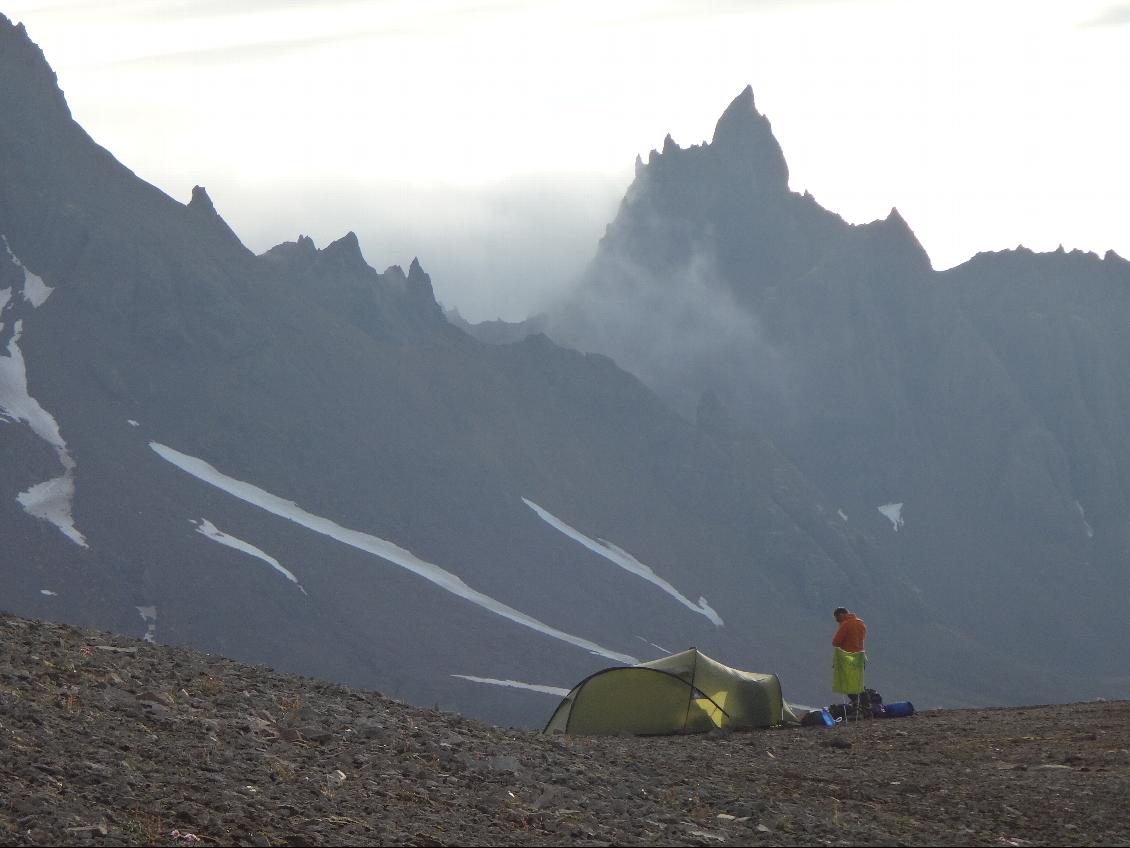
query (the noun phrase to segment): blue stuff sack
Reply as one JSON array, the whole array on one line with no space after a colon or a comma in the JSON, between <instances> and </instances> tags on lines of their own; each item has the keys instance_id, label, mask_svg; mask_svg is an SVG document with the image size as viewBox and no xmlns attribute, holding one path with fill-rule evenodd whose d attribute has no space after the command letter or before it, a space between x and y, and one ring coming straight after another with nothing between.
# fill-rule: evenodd
<instances>
[{"instance_id":1,"label":"blue stuff sack","mask_svg":"<svg viewBox=\"0 0 1130 848\"><path fill-rule=\"evenodd\" d=\"M810 727L835 727L839 722L828 709L810 710L804 715L800 722L801 726Z\"/></svg>"},{"instance_id":2,"label":"blue stuff sack","mask_svg":"<svg viewBox=\"0 0 1130 848\"><path fill-rule=\"evenodd\" d=\"M904 717L914 715L915 709L912 702L908 701L904 702L885 703L884 717Z\"/></svg>"}]
</instances>

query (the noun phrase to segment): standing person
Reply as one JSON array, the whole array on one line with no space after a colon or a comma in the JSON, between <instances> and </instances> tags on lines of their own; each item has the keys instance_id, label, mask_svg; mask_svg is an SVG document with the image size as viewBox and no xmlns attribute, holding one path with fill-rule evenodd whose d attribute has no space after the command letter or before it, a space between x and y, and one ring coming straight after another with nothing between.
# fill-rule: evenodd
<instances>
[{"instance_id":1,"label":"standing person","mask_svg":"<svg viewBox=\"0 0 1130 848\"><path fill-rule=\"evenodd\" d=\"M867 659L864 650L867 629L865 623L856 615L843 607L839 607L834 610L834 617L838 624L838 628L832 642L834 649L833 674L833 692L847 695L853 708L858 706L859 694L864 691L864 671Z\"/></svg>"}]
</instances>

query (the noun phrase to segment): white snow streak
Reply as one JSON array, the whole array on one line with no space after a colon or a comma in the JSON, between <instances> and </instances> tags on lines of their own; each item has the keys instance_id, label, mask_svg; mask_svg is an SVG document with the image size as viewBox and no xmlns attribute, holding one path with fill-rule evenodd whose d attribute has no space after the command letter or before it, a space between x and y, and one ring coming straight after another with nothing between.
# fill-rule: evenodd
<instances>
[{"instance_id":1,"label":"white snow streak","mask_svg":"<svg viewBox=\"0 0 1130 848\"><path fill-rule=\"evenodd\" d=\"M649 640L642 636L638 635L637 634L636 638L657 649L665 654L671 654L671 651Z\"/></svg>"},{"instance_id":2,"label":"white snow streak","mask_svg":"<svg viewBox=\"0 0 1130 848\"><path fill-rule=\"evenodd\" d=\"M252 544L219 530L216 526L206 519L202 518L197 527L197 532L214 541L262 560L294 584L305 595L307 593L293 573L283 566L274 558Z\"/></svg>"},{"instance_id":3,"label":"white snow streak","mask_svg":"<svg viewBox=\"0 0 1130 848\"><path fill-rule=\"evenodd\" d=\"M68 539L83 547L88 547L85 539L75 526L72 514L75 464L68 451L56 421L28 392L26 365L19 344L22 328L22 320L16 320L7 348L7 356L0 355L0 415L25 423L34 433L53 447L64 469L64 475L40 483L19 494L16 499L30 515L52 522ZM0 237L9 258L24 271L25 279L22 296L35 308L42 305L53 290L45 285L39 277L33 274L12 254L4 237ZM6 288L3 306L7 306L12 294Z\"/></svg>"},{"instance_id":4,"label":"white snow streak","mask_svg":"<svg viewBox=\"0 0 1130 848\"><path fill-rule=\"evenodd\" d=\"M206 462L155 442L149 442L150 447L163 458L195 477L233 496L301 526L378 557L401 567L445 590L500 616L554 638L616 661L631 665L638 661L633 657L610 650L590 641L553 628L468 586L462 579L438 566L421 559L409 551L381 538L341 526L329 519L307 512L293 502L281 498L253 485L227 476Z\"/></svg>"},{"instance_id":5,"label":"white snow streak","mask_svg":"<svg viewBox=\"0 0 1130 848\"><path fill-rule=\"evenodd\" d=\"M142 638L145 642L156 643L157 606L137 606L136 608L147 625L146 632Z\"/></svg>"},{"instance_id":6,"label":"white snow streak","mask_svg":"<svg viewBox=\"0 0 1130 848\"><path fill-rule=\"evenodd\" d=\"M33 308L37 308L43 305L54 290L53 288L47 286L41 278L34 274L24 267L25 279L23 294L24 298L31 304ZM19 260L14 260L19 264L23 267Z\"/></svg>"},{"instance_id":7,"label":"white snow streak","mask_svg":"<svg viewBox=\"0 0 1130 848\"><path fill-rule=\"evenodd\" d=\"M876 508L892 522L894 532L898 532L904 523L901 513L904 504L901 502L886 504Z\"/></svg>"},{"instance_id":8,"label":"white snow streak","mask_svg":"<svg viewBox=\"0 0 1130 848\"><path fill-rule=\"evenodd\" d=\"M842 508L837 510L838 515L842 520L846 522L849 520L848 517Z\"/></svg>"},{"instance_id":9,"label":"white snow streak","mask_svg":"<svg viewBox=\"0 0 1130 848\"><path fill-rule=\"evenodd\" d=\"M41 589L40 592L42 595L49 596L57 596L57 592L47 589Z\"/></svg>"},{"instance_id":10,"label":"white snow streak","mask_svg":"<svg viewBox=\"0 0 1130 848\"><path fill-rule=\"evenodd\" d=\"M127 423L131 426L136 428L140 426L139 422L133 419L127 419Z\"/></svg>"},{"instance_id":11,"label":"white snow streak","mask_svg":"<svg viewBox=\"0 0 1130 848\"><path fill-rule=\"evenodd\" d=\"M41 306L48 298L54 289L47 286L41 278L30 271L12 252L6 237L0 233L0 240L7 255L13 263L24 271L23 298L35 308ZM6 305L7 297L4 301L0 301L0 310ZM4 290L9 292L10 297L10 290Z\"/></svg>"},{"instance_id":12,"label":"white snow streak","mask_svg":"<svg viewBox=\"0 0 1130 848\"><path fill-rule=\"evenodd\" d=\"M49 521L74 543L82 547L88 547L85 538L75 525L71 511L75 489L72 466L62 475L37 484L17 495L17 499L27 513L34 517Z\"/></svg>"},{"instance_id":13,"label":"white snow streak","mask_svg":"<svg viewBox=\"0 0 1130 848\"><path fill-rule=\"evenodd\" d=\"M18 344L22 331L22 320L16 320L14 331L7 347L7 356L0 356L0 407L10 416L27 424L37 436L46 441L62 454L66 454L66 445L61 436L57 422L28 392L26 365Z\"/></svg>"},{"instance_id":14,"label":"white snow streak","mask_svg":"<svg viewBox=\"0 0 1130 848\"><path fill-rule=\"evenodd\" d=\"M666 580L660 577L648 566L640 562L627 552L612 543L600 539L594 540L569 525L532 501L523 497L523 502L548 524L587 548L627 571L636 575L658 587L691 610L704 616L717 626L723 626L723 620L710 606L704 597L699 597L697 605L678 591Z\"/></svg>"},{"instance_id":15,"label":"white snow streak","mask_svg":"<svg viewBox=\"0 0 1130 848\"><path fill-rule=\"evenodd\" d=\"M569 694L570 689L546 685L526 683L507 679L507 680L479 677L452 673L452 677L458 678L478 683L507 687L525 689L531 691L564 697Z\"/></svg>"},{"instance_id":16,"label":"white snow streak","mask_svg":"<svg viewBox=\"0 0 1130 848\"><path fill-rule=\"evenodd\" d=\"M1084 508L1078 500L1074 502L1083 523L1085 533L1088 538L1093 538L1094 534L1094 531L1091 525L1086 521Z\"/></svg>"},{"instance_id":17,"label":"white snow streak","mask_svg":"<svg viewBox=\"0 0 1130 848\"><path fill-rule=\"evenodd\" d=\"M12 288L0 289L0 312L2 312L10 300L12 295ZM0 330L4 325L0 322Z\"/></svg>"}]
</instances>

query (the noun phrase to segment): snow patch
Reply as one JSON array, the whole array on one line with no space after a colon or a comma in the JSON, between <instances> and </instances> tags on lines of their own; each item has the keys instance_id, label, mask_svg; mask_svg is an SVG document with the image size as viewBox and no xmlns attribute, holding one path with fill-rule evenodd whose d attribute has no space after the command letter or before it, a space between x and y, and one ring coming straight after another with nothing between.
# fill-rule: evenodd
<instances>
[{"instance_id":1,"label":"snow patch","mask_svg":"<svg viewBox=\"0 0 1130 848\"><path fill-rule=\"evenodd\" d=\"M37 308L43 305L54 290L53 288L47 286L41 278L30 272L25 266L24 270L25 276L25 281L23 291L24 298L31 304L33 308ZM15 261L19 264L18 260Z\"/></svg>"},{"instance_id":2,"label":"snow patch","mask_svg":"<svg viewBox=\"0 0 1130 848\"><path fill-rule=\"evenodd\" d=\"M21 318L16 320L7 347L7 356L0 355L0 415L3 419L23 422L38 436L53 447L64 470L64 475L40 483L19 494L16 499L30 515L51 522L69 539L81 547L89 547L75 525L72 514L75 464L68 451L56 421L28 392L26 364L19 346L23 323ZM9 260L24 271L22 297L34 309L42 305L53 291L42 279L26 268L12 252L6 238L0 234L0 240ZM0 310L14 311L16 307L11 289L4 289Z\"/></svg>"},{"instance_id":3,"label":"snow patch","mask_svg":"<svg viewBox=\"0 0 1130 848\"><path fill-rule=\"evenodd\" d=\"M421 559L409 551L381 538L344 527L329 519L307 512L296 504L253 485L227 476L203 460L182 453L159 443L150 442L148 446L164 459L189 474L243 501L320 534L385 560L419 576L451 594L461 597L495 614L543 634L621 663L634 665L637 661L634 657L607 649L593 642L561 631L468 586L462 579L438 566Z\"/></svg>"},{"instance_id":4,"label":"snow patch","mask_svg":"<svg viewBox=\"0 0 1130 848\"><path fill-rule=\"evenodd\" d=\"M540 684L532 684L511 680L478 677L469 675L454 674L450 676L477 683L523 689L563 697L569 694L570 689Z\"/></svg>"},{"instance_id":5,"label":"snow patch","mask_svg":"<svg viewBox=\"0 0 1130 848\"><path fill-rule=\"evenodd\" d=\"M72 514L75 464L68 451L57 422L28 392L26 366L19 344L22 331L22 320L17 320L7 347L8 356L0 356L0 413L13 420L23 422L38 436L53 447L64 470L64 475L40 483L19 494L16 499L30 515L51 522L69 539L82 547L89 547L75 525Z\"/></svg>"},{"instance_id":6,"label":"snow patch","mask_svg":"<svg viewBox=\"0 0 1130 848\"><path fill-rule=\"evenodd\" d=\"M891 521L894 531L897 533L904 523L901 513L904 504L901 502L897 503L890 503L877 507L878 511Z\"/></svg>"},{"instance_id":7,"label":"snow patch","mask_svg":"<svg viewBox=\"0 0 1130 848\"><path fill-rule=\"evenodd\" d=\"M69 540L82 547L89 547L85 539L75 525L71 510L75 488L72 472L73 466L64 475L42 482L17 495L17 500L29 515L53 523Z\"/></svg>"},{"instance_id":8,"label":"snow patch","mask_svg":"<svg viewBox=\"0 0 1130 848\"><path fill-rule=\"evenodd\" d=\"M1078 512L1083 523L1085 533L1088 538L1094 538L1094 531L1090 524L1086 521L1084 508L1080 502L1076 499L1075 505Z\"/></svg>"},{"instance_id":9,"label":"snow patch","mask_svg":"<svg viewBox=\"0 0 1130 848\"><path fill-rule=\"evenodd\" d=\"M202 518L197 524L197 532L216 542L260 559L293 583L305 596L307 593L293 573L283 566L274 558L255 546L238 538L221 531L207 519Z\"/></svg>"},{"instance_id":10,"label":"snow patch","mask_svg":"<svg viewBox=\"0 0 1130 848\"><path fill-rule=\"evenodd\" d=\"M34 308L41 306L48 298L54 289L46 285L42 278L32 273L13 253L5 236L0 233L0 240L9 259L18 267L24 271L23 298ZM0 302L0 309L4 307L5 302Z\"/></svg>"},{"instance_id":11,"label":"snow patch","mask_svg":"<svg viewBox=\"0 0 1130 848\"><path fill-rule=\"evenodd\" d=\"M143 641L155 644L156 640L157 606L137 606L136 608L147 625L146 631L142 638Z\"/></svg>"},{"instance_id":12,"label":"snow patch","mask_svg":"<svg viewBox=\"0 0 1130 848\"><path fill-rule=\"evenodd\" d=\"M523 497L523 502L548 524L587 548L627 571L636 575L658 587L689 609L704 616L717 626L723 626L723 620L710 606L704 597L700 596L697 603L693 603L672 586L669 582L655 574L653 570L616 545L601 539L594 540L569 525L532 501Z\"/></svg>"},{"instance_id":13,"label":"snow patch","mask_svg":"<svg viewBox=\"0 0 1130 848\"><path fill-rule=\"evenodd\" d=\"M131 426L136 428L140 426L139 422L133 419L127 419L127 423Z\"/></svg>"},{"instance_id":14,"label":"snow patch","mask_svg":"<svg viewBox=\"0 0 1130 848\"><path fill-rule=\"evenodd\" d=\"M642 636L637 635L636 638L657 649L662 652L666 655L673 653L668 649L663 647L649 640Z\"/></svg>"},{"instance_id":15,"label":"snow patch","mask_svg":"<svg viewBox=\"0 0 1130 848\"><path fill-rule=\"evenodd\" d=\"M47 596L57 596L58 594L57 592L47 589L41 589L40 594Z\"/></svg>"},{"instance_id":16,"label":"snow patch","mask_svg":"<svg viewBox=\"0 0 1130 848\"><path fill-rule=\"evenodd\" d=\"M838 515L842 520L846 522L849 520L847 515L842 508L837 510Z\"/></svg>"},{"instance_id":17,"label":"snow patch","mask_svg":"<svg viewBox=\"0 0 1130 848\"><path fill-rule=\"evenodd\" d=\"M15 322L13 334L7 346L7 357L0 356L0 406L7 415L26 424L38 436L64 455L67 447L61 436L57 422L28 392L26 366L19 344L23 323L22 319Z\"/></svg>"},{"instance_id":18,"label":"snow patch","mask_svg":"<svg viewBox=\"0 0 1130 848\"><path fill-rule=\"evenodd\" d=\"M12 296L12 288L5 288L0 290L0 313L2 313L5 307L6 307ZM4 325L0 322L0 330Z\"/></svg>"}]
</instances>

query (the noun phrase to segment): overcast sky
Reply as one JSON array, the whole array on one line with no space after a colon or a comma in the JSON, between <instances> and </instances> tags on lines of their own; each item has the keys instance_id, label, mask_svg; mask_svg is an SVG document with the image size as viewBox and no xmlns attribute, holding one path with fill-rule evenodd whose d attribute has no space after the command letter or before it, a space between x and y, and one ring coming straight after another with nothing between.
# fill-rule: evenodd
<instances>
[{"instance_id":1,"label":"overcast sky","mask_svg":"<svg viewBox=\"0 0 1130 848\"><path fill-rule=\"evenodd\" d=\"M441 301L473 319L523 317L581 272L631 179L633 162L671 134L682 147L709 139L721 111L749 83L784 149L794 191L809 190L821 204L857 224L900 210L940 270L983 250L1077 248L1130 255L1130 118L1130 3L1020 0L544 0L0 0L0 11L25 24L54 67L77 121L138 175L186 203L194 184L205 185L221 213L253 251L308 233L321 246L354 229L369 263L379 270L420 257Z\"/></svg>"}]
</instances>

